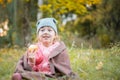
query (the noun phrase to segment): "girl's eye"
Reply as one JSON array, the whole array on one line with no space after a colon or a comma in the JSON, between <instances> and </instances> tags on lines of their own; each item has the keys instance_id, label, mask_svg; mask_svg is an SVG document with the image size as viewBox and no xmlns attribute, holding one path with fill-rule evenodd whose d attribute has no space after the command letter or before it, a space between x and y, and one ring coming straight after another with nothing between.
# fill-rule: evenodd
<instances>
[{"instance_id":1,"label":"girl's eye","mask_svg":"<svg viewBox=\"0 0 120 80\"><path fill-rule=\"evenodd\" d=\"M45 30L43 29L39 30L42 32Z\"/></svg>"},{"instance_id":2,"label":"girl's eye","mask_svg":"<svg viewBox=\"0 0 120 80\"><path fill-rule=\"evenodd\" d=\"M47 30L50 32L53 30L49 29Z\"/></svg>"}]
</instances>

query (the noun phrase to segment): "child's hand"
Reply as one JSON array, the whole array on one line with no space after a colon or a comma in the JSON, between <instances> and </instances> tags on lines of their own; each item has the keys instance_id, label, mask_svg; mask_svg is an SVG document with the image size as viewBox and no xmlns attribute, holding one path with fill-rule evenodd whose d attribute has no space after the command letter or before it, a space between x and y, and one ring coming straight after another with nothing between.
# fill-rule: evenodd
<instances>
[{"instance_id":1,"label":"child's hand","mask_svg":"<svg viewBox=\"0 0 120 80\"><path fill-rule=\"evenodd\" d=\"M38 46L36 45L30 45L28 49L28 63L32 66L36 65L35 64L35 56L37 49L38 51Z\"/></svg>"},{"instance_id":2,"label":"child's hand","mask_svg":"<svg viewBox=\"0 0 120 80\"><path fill-rule=\"evenodd\" d=\"M28 57L28 64L30 64L32 66L36 65L35 64L35 55L31 54L29 54Z\"/></svg>"}]
</instances>

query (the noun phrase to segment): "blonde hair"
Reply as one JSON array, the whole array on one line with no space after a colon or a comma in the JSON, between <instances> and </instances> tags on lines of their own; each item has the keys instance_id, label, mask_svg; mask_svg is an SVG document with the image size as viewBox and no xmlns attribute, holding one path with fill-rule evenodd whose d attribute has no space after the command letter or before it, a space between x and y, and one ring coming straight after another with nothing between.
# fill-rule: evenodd
<instances>
[{"instance_id":1,"label":"blonde hair","mask_svg":"<svg viewBox=\"0 0 120 80\"><path fill-rule=\"evenodd\" d=\"M53 42L56 43L54 42L59 42L60 41L60 37L57 33Z\"/></svg>"}]
</instances>

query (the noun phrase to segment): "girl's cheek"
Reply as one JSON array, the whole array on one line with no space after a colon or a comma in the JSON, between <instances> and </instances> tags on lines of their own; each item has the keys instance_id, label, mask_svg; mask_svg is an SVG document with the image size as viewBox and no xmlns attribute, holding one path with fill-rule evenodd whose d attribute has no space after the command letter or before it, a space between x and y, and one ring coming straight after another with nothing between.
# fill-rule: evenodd
<instances>
[{"instance_id":1,"label":"girl's cheek","mask_svg":"<svg viewBox=\"0 0 120 80\"><path fill-rule=\"evenodd\" d=\"M39 36L40 35L43 33L39 32Z\"/></svg>"},{"instance_id":2,"label":"girl's cheek","mask_svg":"<svg viewBox=\"0 0 120 80\"><path fill-rule=\"evenodd\" d=\"M39 33L38 37L39 36L40 38L43 33Z\"/></svg>"}]
</instances>

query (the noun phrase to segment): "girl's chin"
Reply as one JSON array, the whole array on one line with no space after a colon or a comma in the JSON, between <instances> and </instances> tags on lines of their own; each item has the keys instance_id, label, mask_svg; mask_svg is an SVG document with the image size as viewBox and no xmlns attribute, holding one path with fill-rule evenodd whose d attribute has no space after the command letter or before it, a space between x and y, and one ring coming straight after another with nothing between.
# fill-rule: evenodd
<instances>
[{"instance_id":1,"label":"girl's chin","mask_svg":"<svg viewBox=\"0 0 120 80\"><path fill-rule=\"evenodd\" d=\"M51 43L49 42L51 41L45 41L42 43L47 44Z\"/></svg>"},{"instance_id":2,"label":"girl's chin","mask_svg":"<svg viewBox=\"0 0 120 80\"><path fill-rule=\"evenodd\" d=\"M46 44L51 44L52 42L51 41L47 41L47 40L41 43Z\"/></svg>"},{"instance_id":3,"label":"girl's chin","mask_svg":"<svg viewBox=\"0 0 120 80\"><path fill-rule=\"evenodd\" d=\"M46 41L42 42L44 44L42 45L49 46L54 42L52 41Z\"/></svg>"}]
</instances>

